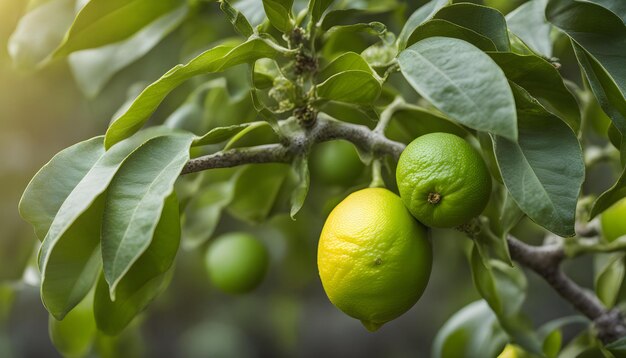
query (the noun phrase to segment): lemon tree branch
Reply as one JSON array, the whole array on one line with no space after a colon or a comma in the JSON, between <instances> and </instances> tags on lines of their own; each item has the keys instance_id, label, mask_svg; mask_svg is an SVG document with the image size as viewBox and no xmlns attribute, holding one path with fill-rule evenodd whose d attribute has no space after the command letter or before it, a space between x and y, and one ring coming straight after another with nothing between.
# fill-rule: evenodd
<instances>
[{"instance_id":1,"label":"lemon tree branch","mask_svg":"<svg viewBox=\"0 0 626 358\"><path fill-rule=\"evenodd\" d=\"M406 145L388 139L383 134L372 131L367 126L347 123L339 121L321 112L316 122L311 128L304 129L304 133L297 135L292 135L285 144L274 144L242 148L230 149L190 160L183 169L182 174L187 174L210 169L232 167L245 164L260 163L289 163L298 155L306 152L310 147L316 143L339 139L344 139L350 141L361 150L377 157L389 155L397 160Z\"/></svg>"},{"instance_id":2,"label":"lemon tree branch","mask_svg":"<svg viewBox=\"0 0 626 358\"><path fill-rule=\"evenodd\" d=\"M607 310L595 295L590 294L565 275L560 266L562 261L567 257L563 245L553 244L537 247L529 245L509 235L507 240L511 256L514 260L538 274L562 297L572 304L576 309L595 323L599 338L605 343L613 341L626 335L626 326L618 310Z\"/></svg>"}]
</instances>

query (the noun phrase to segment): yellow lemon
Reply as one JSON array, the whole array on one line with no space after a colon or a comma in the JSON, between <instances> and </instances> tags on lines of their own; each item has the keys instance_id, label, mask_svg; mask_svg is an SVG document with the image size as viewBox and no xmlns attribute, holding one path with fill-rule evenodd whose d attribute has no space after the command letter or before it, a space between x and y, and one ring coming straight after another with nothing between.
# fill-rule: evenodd
<instances>
[{"instance_id":1,"label":"yellow lemon","mask_svg":"<svg viewBox=\"0 0 626 358\"><path fill-rule=\"evenodd\" d=\"M352 193L335 207L328 217L321 233L318 250L318 268L323 287L331 302L346 314L360 320L368 330L375 331L383 324L396 318L411 308L422 294L429 280L432 260L432 251L425 227L414 219L403 204L400 198L389 190L380 188L369 188Z\"/></svg>"}]
</instances>

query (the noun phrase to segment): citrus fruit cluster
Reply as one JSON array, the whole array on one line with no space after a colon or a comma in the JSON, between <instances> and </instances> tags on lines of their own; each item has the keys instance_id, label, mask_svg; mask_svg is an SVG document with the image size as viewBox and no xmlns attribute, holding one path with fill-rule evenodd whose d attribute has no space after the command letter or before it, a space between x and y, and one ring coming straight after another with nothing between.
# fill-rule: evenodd
<instances>
[{"instance_id":1,"label":"citrus fruit cluster","mask_svg":"<svg viewBox=\"0 0 626 358\"><path fill-rule=\"evenodd\" d=\"M429 280L432 262L432 249L426 225L433 227L454 227L465 223L482 212L488 202L491 191L491 177L481 155L461 137L445 133L433 133L417 137L401 154L397 168L396 177L400 196L384 188L368 188L350 194L332 210L325 223L320 236L317 259L320 278L325 291L332 303L348 315L360 320L368 330L373 331L409 310L421 296Z\"/></svg>"}]
</instances>

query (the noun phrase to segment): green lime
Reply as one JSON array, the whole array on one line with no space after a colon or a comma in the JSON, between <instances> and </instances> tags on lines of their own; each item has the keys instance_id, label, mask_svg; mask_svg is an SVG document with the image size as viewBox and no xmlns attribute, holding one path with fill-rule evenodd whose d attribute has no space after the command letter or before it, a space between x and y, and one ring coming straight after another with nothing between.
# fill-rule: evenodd
<instances>
[{"instance_id":1,"label":"green lime","mask_svg":"<svg viewBox=\"0 0 626 358\"><path fill-rule=\"evenodd\" d=\"M337 140L318 144L314 147L311 156L311 167L312 175L316 176L321 181L328 185L335 185L348 186L354 183L363 172L364 166L359 157L356 149L352 143L344 140Z\"/></svg>"},{"instance_id":2,"label":"green lime","mask_svg":"<svg viewBox=\"0 0 626 358\"><path fill-rule=\"evenodd\" d=\"M214 286L227 293L236 294L249 292L258 286L263 279L267 270L269 260L267 251L264 245L252 235L245 233L229 233L214 240L211 244L207 252L205 261L210 280Z\"/></svg>"},{"instance_id":3,"label":"green lime","mask_svg":"<svg viewBox=\"0 0 626 358\"><path fill-rule=\"evenodd\" d=\"M472 218L480 214L488 202L491 190L491 178L487 167L480 154L463 139L457 136L446 133L431 133L419 137L409 144L400 157L396 172L396 177L401 198L403 202L415 218L427 225L433 227L454 227L465 223Z\"/></svg>"},{"instance_id":4,"label":"green lime","mask_svg":"<svg viewBox=\"0 0 626 358\"><path fill-rule=\"evenodd\" d=\"M604 211L601 215L601 225L603 237L610 242L626 234L626 198L619 201Z\"/></svg>"},{"instance_id":5,"label":"green lime","mask_svg":"<svg viewBox=\"0 0 626 358\"><path fill-rule=\"evenodd\" d=\"M328 217L322 231L319 242L317 260L320 277L325 291L332 303L346 314L360 320L368 330L375 331L383 324L396 318L411 308L421 296L429 280L432 260L432 251L425 227L415 220L407 210L398 196L386 189L378 188L369 188L352 193L334 208Z\"/></svg>"}]
</instances>

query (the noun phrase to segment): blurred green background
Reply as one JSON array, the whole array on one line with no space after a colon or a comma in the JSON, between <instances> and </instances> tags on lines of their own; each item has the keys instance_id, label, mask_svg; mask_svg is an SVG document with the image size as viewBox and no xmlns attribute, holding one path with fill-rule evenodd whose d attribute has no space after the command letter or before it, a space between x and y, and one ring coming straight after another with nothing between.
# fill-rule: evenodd
<instances>
[{"instance_id":1,"label":"blurred green background","mask_svg":"<svg viewBox=\"0 0 626 358\"><path fill-rule=\"evenodd\" d=\"M118 340L128 357L143 355L153 357L346 357L427 357L436 332L452 314L478 298L473 286L466 258L467 240L453 231L436 232L433 244L435 254L433 272L424 296L409 312L374 333L367 332L358 321L348 317L331 305L322 289L315 262L317 241L329 204L348 194L349 188L313 185L303 211L295 223L285 214L276 214L266 224L248 225L225 215L216 232L247 231L256 233L270 249L271 263L266 280L255 292L244 296L227 296L210 287L203 263L203 250L180 251L174 281L163 296L151 305L147 313ZM77 88L66 63L60 62L36 72L23 72L14 68L7 53L7 41L26 5L25 0L0 0L0 357L58 357L48 337L48 316L39 298L36 267L34 263L36 240L32 230L18 215L17 206L21 193L34 173L58 151L77 142L103 133L112 115L126 99L126 90L133 82L154 80L179 61L178 55L184 30L174 32L153 50L160 58L157 64L143 58L116 76L99 98L86 100ZM536 325L569 314L573 311L533 274L529 274L530 291L525 307ZM589 286L591 282L590 262L576 260L567 267L577 281ZM185 98L187 88L172 95L155 116L162 119ZM536 243L543 235L532 223L525 222L517 230L522 239ZM484 2L507 12L523 1L490 0ZM562 61L567 72L567 52ZM410 7L417 7L419 2L410 2Z\"/></svg>"}]
</instances>

